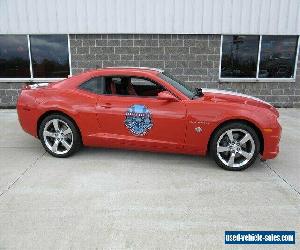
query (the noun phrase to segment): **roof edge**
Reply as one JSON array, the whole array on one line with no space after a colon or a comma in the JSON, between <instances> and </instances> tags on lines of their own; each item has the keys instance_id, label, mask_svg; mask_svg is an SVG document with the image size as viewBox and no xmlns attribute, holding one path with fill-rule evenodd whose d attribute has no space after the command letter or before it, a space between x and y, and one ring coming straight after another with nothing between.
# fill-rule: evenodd
<instances>
[{"instance_id":1,"label":"roof edge","mask_svg":"<svg viewBox=\"0 0 300 250\"><path fill-rule=\"evenodd\" d=\"M147 70L156 71L160 73L163 73L164 71L164 70L157 68L145 67L141 67L125 66L118 66L114 67L106 67L102 69L134 69Z\"/></svg>"}]
</instances>

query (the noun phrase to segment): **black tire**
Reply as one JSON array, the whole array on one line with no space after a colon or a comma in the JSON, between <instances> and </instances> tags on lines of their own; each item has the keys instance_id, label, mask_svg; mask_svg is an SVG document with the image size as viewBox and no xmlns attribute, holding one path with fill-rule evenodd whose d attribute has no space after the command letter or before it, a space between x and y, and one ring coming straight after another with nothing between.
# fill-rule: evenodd
<instances>
[{"instance_id":1,"label":"black tire","mask_svg":"<svg viewBox=\"0 0 300 250\"><path fill-rule=\"evenodd\" d=\"M39 129L39 137L42 144L46 151L50 154L55 157L61 158L65 158L70 156L77 152L81 147L82 146L82 142L80 133L78 130L77 126L67 117L63 115L59 114L52 114L44 118L44 119L41 123ZM72 138L73 142L67 152L63 153L56 153L50 150L50 148L46 145L48 142L48 146L50 144L48 138L46 143L43 133L46 125L50 123L54 120L59 120L60 123L64 125L61 126L66 126L66 125L71 129L72 133L69 133ZM61 142L60 147L62 147L63 146ZM57 140L55 139L53 138L53 140ZM52 138L51 136L50 139Z\"/></svg>"},{"instance_id":2,"label":"black tire","mask_svg":"<svg viewBox=\"0 0 300 250\"><path fill-rule=\"evenodd\" d=\"M225 125L216 130L213 135L210 144L210 154L214 159L218 166L226 170L235 171L240 171L245 169L251 166L255 161L260 151L260 141L258 136L255 130L250 126L244 123L240 122L233 122ZM240 152L244 151L242 147L248 147L251 148L251 153L252 157L246 158L238 153L234 153L241 162L241 166L234 166L235 164L231 166L227 165L223 162L224 161L223 157L225 158L228 154L228 159L230 159L232 153L235 150L231 148L232 152L227 150L218 154L217 149L219 139L228 141L226 147L226 148L231 146L227 146L231 141L227 139L228 138L221 137L227 132L233 131L235 134L235 136L239 136L240 131L237 130L245 131L250 134L253 139L247 142L248 146L246 146L244 143L243 146L239 146ZM244 165L242 165L242 159L246 160ZM255 146L252 152L252 148L253 141ZM240 140L236 139L237 143L240 145L238 142ZM249 158L248 163L246 161ZM235 162L235 158L233 162ZM220 158L221 157L223 161Z\"/></svg>"}]
</instances>

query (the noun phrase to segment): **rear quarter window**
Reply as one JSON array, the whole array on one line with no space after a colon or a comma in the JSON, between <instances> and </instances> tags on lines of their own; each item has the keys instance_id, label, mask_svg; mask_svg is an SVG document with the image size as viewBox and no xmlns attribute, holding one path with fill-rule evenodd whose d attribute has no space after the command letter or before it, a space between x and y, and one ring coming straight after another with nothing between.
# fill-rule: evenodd
<instances>
[{"instance_id":1,"label":"rear quarter window","mask_svg":"<svg viewBox=\"0 0 300 250\"><path fill-rule=\"evenodd\" d=\"M102 77L95 77L83 83L79 86L79 90L80 89L93 93L98 94L102 94L104 93L105 85L104 78Z\"/></svg>"}]
</instances>

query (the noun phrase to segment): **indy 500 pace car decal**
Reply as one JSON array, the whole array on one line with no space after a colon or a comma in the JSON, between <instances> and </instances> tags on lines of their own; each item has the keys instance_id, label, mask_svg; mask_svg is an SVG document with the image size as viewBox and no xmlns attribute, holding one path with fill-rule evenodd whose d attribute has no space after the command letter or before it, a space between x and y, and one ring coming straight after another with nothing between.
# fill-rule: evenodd
<instances>
[{"instance_id":1,"label":"indy 500 pace car decal","mask_svg":"<svg viewBox=\"0 0 300 250\"><path fill-rule=\"evenodd\" d=\"M143 136L151 129L153 125L150 111L148 110L146 106L137 104L131 106L128 110L125 115L125 125L129 130L131 133L137 136Z\"/></svg>"}]
</instances>

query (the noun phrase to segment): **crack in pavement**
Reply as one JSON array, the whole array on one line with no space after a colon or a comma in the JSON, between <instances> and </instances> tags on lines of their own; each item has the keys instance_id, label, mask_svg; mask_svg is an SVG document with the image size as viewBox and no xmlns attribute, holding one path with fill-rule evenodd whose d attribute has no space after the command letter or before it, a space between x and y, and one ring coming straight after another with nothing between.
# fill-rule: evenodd
<instances>
[{"instance_id":1,"label":"crack in pavement","mask_svg":"<svg viewBox=\"0 0 300 250\"><path fill-rule=\"evenodd\" d=\"M295 191L298 195L300 195L300 191L299 191L291 184L284 178L275 170L266 162L268 161L264 161L263 164L268 168L274 173L276 173L274 174L278 176L276 177L278 177L289 186L290 186L291 189Z\"/></svg>"},{"instance_id":2,"label":"crack in pavement","mask_svg":"<svg viewBox=\"0 0 300 250\"><path fill-rule=\"evenodd\" d=\"M37 163L46 153L46 151L44 151L41 155L36 158L34 162L29 165L29 167L28 167L22 172L21 173L12 183L8 185L8 186L5 190L1 191L0 190L1 194L0 192L0 198L10 190L24 175L29 171L35 167Z\"/></svg>"}]
</instances>

